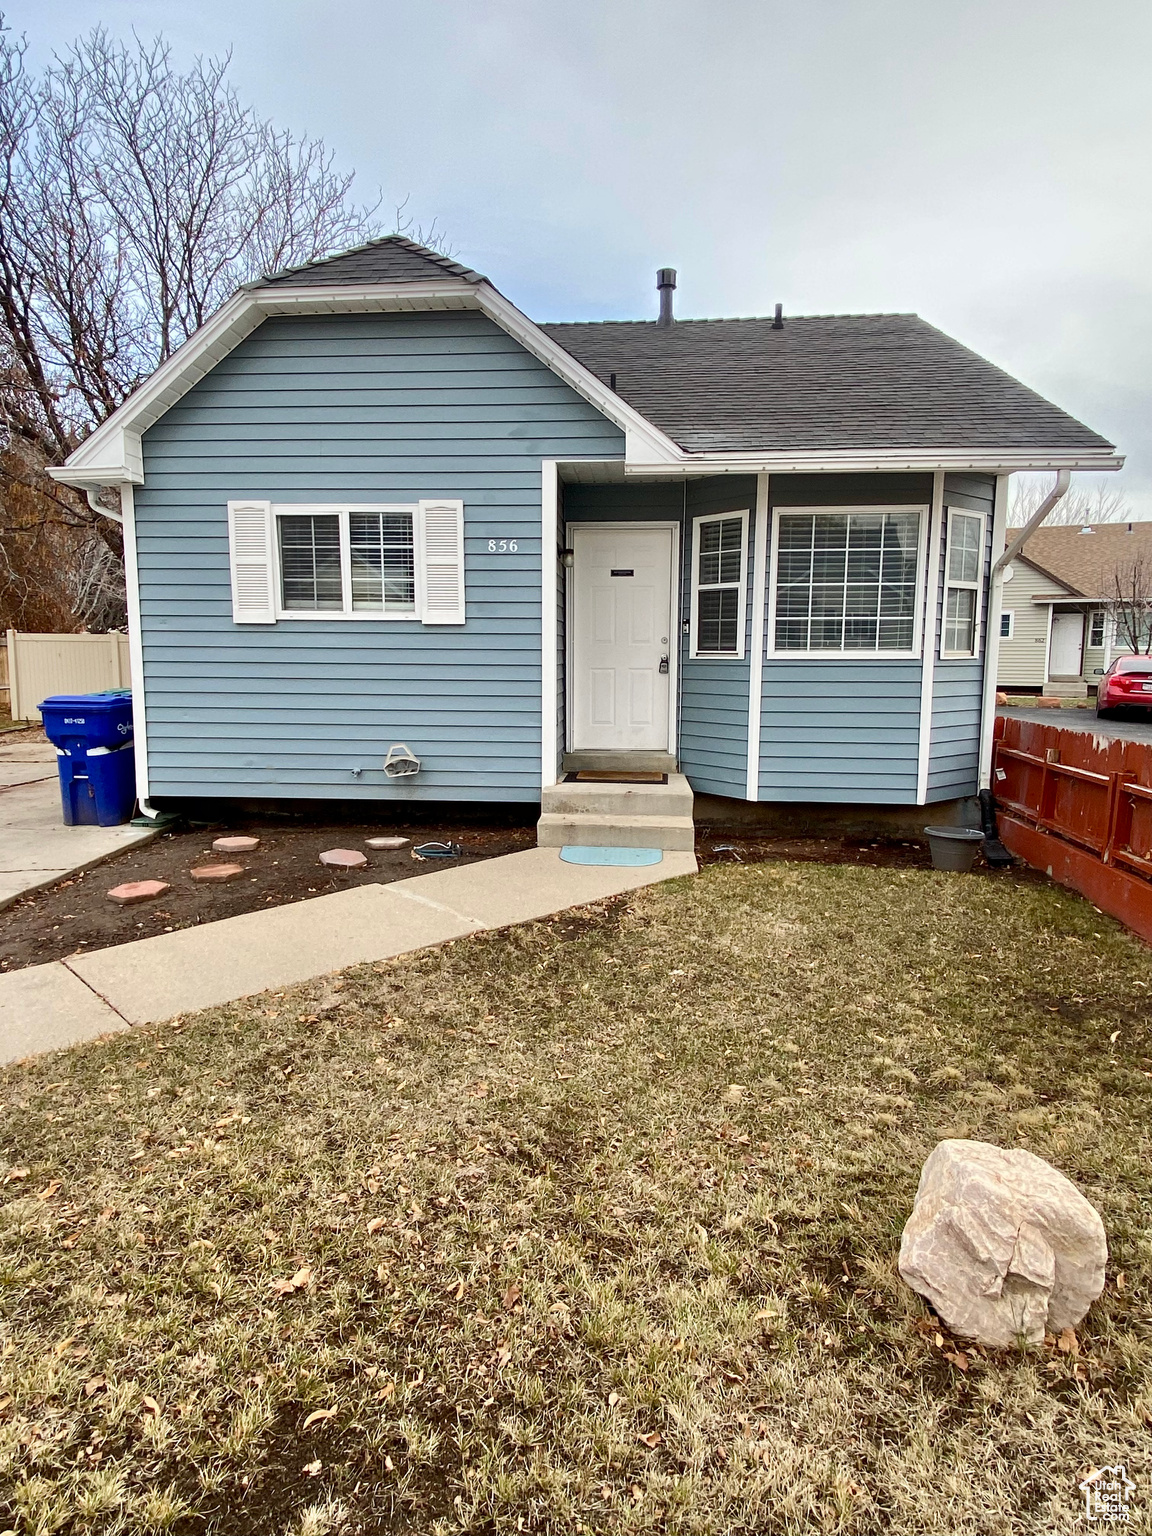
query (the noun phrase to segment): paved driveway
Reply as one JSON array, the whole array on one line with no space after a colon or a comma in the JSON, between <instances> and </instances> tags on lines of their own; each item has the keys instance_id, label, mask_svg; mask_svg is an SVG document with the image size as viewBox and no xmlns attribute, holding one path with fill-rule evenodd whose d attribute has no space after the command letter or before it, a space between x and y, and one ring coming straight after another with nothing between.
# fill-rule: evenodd
<instances>
[{"instance_id":1,"label":"paved driveway","mask_svg":"<svg viewBox=\"0 0 1152 1536\"><path fill-rule=\"evenodd\" d=\"M0 909L25 893L53 883L78 870L97 864L156 835L152 830L130 827L63 826L54 747L41 743L26 743L0 748Z\"/></svg>"},{"instance_id":2,"label":"paved driveway","mask_svg":"<svg viewBox=\"0 0 1152 1536\"><path fill-rule=\"evenodd\" d=\"M1148 723L1132 720L1098 719L1094 709L1059 708L1001 707L997 713L1007 718L1014 718L1049 725L1093 735L1103 738L1152 743L1152 711Z\"/></svg>"}]
</instances>

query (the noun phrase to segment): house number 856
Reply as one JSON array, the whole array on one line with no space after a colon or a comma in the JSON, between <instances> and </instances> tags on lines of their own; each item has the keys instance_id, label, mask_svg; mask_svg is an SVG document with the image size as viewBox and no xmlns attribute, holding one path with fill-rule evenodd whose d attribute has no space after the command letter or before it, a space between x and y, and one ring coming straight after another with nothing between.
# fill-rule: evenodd
<instances>
[{"instance_id":1,"label":"house number 856","mask_svg":"<svg viewBox=\"0 0 1152 1536\"><path fill-rule=\"evenodd\" d=\"M518 553L518 541L514 539L489 539L487 547L489 553Z\"/></svg>"}]
</instances>

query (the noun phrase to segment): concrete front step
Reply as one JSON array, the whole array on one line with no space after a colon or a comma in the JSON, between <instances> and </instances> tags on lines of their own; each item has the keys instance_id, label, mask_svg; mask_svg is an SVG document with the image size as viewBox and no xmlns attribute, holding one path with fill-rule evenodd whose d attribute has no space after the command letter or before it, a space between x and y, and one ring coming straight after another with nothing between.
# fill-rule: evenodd
<instances>
[{"instance_id":1,"label":"concrete front step","mask_svg":"<svg viewBox=\"0 0 1152 1536\"><path fill-rule=\"evenodd\" d=\"M542 809L543 813L668 817L692 816L693 793L685 775L669 772L667 784L648 784L593 782L587 783L563 782L542 790Z\"/></svg>"},{"instance_id":2,"label":"concrete front step","mask_svg":"<svg viewBox=\"0 0 1152 1536\"><path fill-rule=\"evenodd\" d=\"M689 852L694 849L695 825L691 815L676 816L573 814L546 812L538 820L537 837L539 847L631 847L654 848L669 851Z\"/></svg>"},{"instance_id":3,"label":"concrete front step","mask_svg":"<svg viewBox=\"0 0 1152 1536\"><path fill-rule=\"evenodd\" d=\"M590 771L642 771L666 773L676 773L679 765L675 756L662 751L601 751L583 750L563 754L563 767L566 772Z\"/></svg>"},{"instance_id":4,"label":"concrete front step","mask_svg":"<svg viewBox=\"0 0 1152 1536\"><path fill-rule=\"evenodd\" d=\"M1042 696L1052 698L1082 699L1088 696L1088 683L1082 679L1076 679L1061 679L1051 680L1043 685Z\"/></svg>"}]
</instances>

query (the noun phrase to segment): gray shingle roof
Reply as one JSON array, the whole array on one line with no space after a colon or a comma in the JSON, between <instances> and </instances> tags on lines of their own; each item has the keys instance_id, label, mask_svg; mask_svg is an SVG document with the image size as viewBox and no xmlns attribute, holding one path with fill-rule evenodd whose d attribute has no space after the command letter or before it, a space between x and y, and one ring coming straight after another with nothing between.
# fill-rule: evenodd
<instances>
[{"instance_id":1,"label":"gray shingle roof","mask_svg":"<svg viewBox=\"0 0 1152 1536\"><path fill-rule=\"evenodd\" d=\"M290 284L294 286L345 284L365 284L394 281L443 280L446 275L474 282L484 281L479 274L402 236L392 234L336 255L279 272L263 279L264 284Z\"/></svg>"},{"instance_id":2,"label":"gray shingle roof","mask_svg":"<svg viewBox=\"0 0 1152 1536\"><path fill-rule=\"evenodd\" d=\"M912 314L786 317L783 330L774 330L770 319L689 320L663 329L652 322L551 323L540 328L606 383L615 372L617 393L669 437L690 452L878 448L984 448L1099 452L1113 445L974 352Z\"/></svg>"}]
</instances>

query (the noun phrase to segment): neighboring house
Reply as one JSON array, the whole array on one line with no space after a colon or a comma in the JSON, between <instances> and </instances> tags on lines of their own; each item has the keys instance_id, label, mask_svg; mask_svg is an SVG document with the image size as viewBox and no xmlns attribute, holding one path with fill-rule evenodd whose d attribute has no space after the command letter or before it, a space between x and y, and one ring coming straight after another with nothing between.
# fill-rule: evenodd
<instances>
[{"instance_id":1,"label":"neighboring house","mask_svg":"<svg viewBox=\"0 0 1152 1536\"><path fill-rule=\"evenodd\" d=\"M1008 569L1012 574L1003 586L998 682L1003 690L1083 697L1093 689L1113 659L1132 650L1108 609L1109 600L1115 597L1115 581L1140 560L1152 584L1152 522L1124 522L1041 529L1031 536Z\"/></svg>"},{"instance_id":2,"label":"neighboring house","mask_svg":"<svg viewBox=\"0 0 1152 1536\"><path fill-rule=\"evenodd\" d=\"M140 795L159 807L189 799L537 802L571 763L680 767L696 792L761 802L912 806L972 796L989 760L995 681L985 668L988 571L1003 545L1008 475L1015 469L1109 469L1119 464L1111 444L921 319L905 314L674 322L669 309L674 274L662 274L661 321L537 326L475 272L394 236L242 289L56 472L75 486L118 485L125 514ZM382 763L402 743L421 761L418 775L389 779Z\"/></svg>"}]
</instances>

